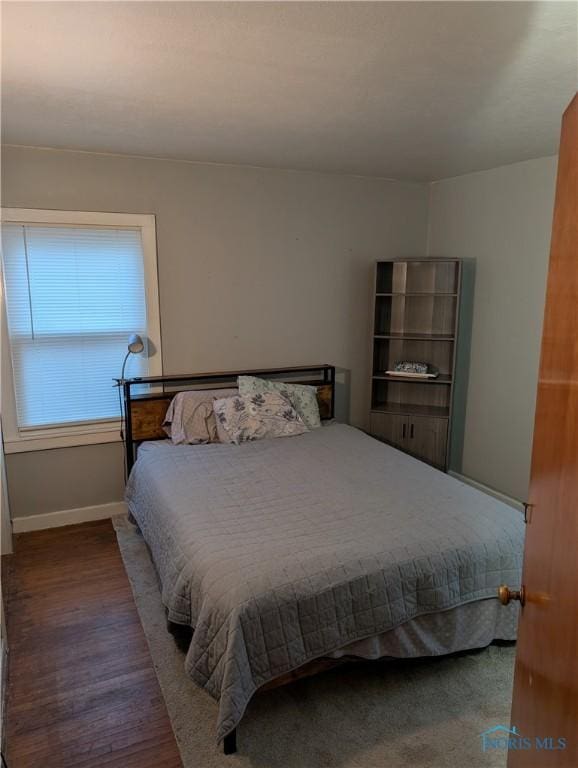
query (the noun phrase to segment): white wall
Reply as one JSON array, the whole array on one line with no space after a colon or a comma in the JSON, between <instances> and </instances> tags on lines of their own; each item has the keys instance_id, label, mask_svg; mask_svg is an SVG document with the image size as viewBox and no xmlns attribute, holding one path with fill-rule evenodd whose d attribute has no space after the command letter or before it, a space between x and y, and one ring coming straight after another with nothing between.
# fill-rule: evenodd
<instances>
[{"instance_id":1,"label":"white wall","mask_svg":"<svg viewBox=\"0 0 578 768\"><path fill-rule=\"evenodd\" d=\"M156 214L162 346L165 373L193 372L329 362L350 372L350 391L339 390L339 413L358 425L366 424L368 405L370 298L372 267L379 258L425 255L428 187L424 184L399 183L373 178L192 163L24 148L3 148L2 199L3 206ZM124 489L119 444L53 450L50 456L32 453L7 455L11 508L14 517L120 500Z\"/></svg>"},{"instance_id":2,"label":"white wall","mask_svg":"<svg viewBox=\"0 0 578 768\"><path fill-rule=\"evenodd\" d=\"M12 552L12 533L11 526L6 474L5 467L5 458L2 443L2 433L0 424L0 555L8 554Z\"/></svg>"},{"instance_id":3,"label":"white wall","mask_svg":"<svg viewBox=\"0 0 578 768\"><path fill-rule=\"evenodd\" d=\"M2 426L2 376L0 376L0 555L8 554L12 552L12 529L10 519L9 504L5 464L4 448ZM3 359L2 354L5 351L3 347L5 335L4 321L5 315L3 287L0 282L0 364ZM2 635L2 631L0 629L0 639Z\"/></svg>"},{"instance_id":4,"label":"white wall","mask_svg":"<svg viewBox=\"0 0 578 768\"><path fill-rule=\"evenodd\" d=\"M176 162L21 148L3 149L3 202L4 206L153 213L157 215L160 300L164 366L167 372L285 365L327 361L351 371L351 422L364 425L367 408L369 354L370 274L376 259L425 254L428 185L395 183L377 179ZM463 470L471 478L519 499L526 498L556 166L556 158L544 158L434 183L430 188L428 255L477 259L474 319ZM120 445L114 444L39 453L15 454L7 457L12 513L16 517L121 500L123 487Z\"/></svg>"},{"instance_id":5,"label":"white wall","mask_svg":"<svg viewBox=\"0 0 578 768\"><path fill-rule=\"evenodd\" d=\"M549 157L515 164L434 183L430 191L428 250L430 256L467 257L476 259L476 279L470 373L467 406L463 463L463 474L519 500L527 499L536 390L556 175L556 157Z\"/></svg>"}]
</instances>

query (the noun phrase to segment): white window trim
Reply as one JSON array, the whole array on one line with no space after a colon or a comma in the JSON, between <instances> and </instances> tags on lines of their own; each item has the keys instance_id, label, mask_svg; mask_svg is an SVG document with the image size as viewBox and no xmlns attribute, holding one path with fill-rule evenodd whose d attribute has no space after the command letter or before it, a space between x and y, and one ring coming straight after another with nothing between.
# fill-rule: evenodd
<instances>
[{"instance_id":1,"label":"white window trim","mask_svg":"<svg viewBox=\"0 0 578 768\"><path fill-rule=\"evenodd\" d=\"M162 375L162 362L155 216L150 214L133 214L6 208L1 208L1 223L53 224L58 225L133 227L141 229L143 251L147 316L147 336L155 350L149 359L149 376ZM6 454L120 441L120 420L88 423L76 426L19 430L17 422L12 366L7 328L5 302L2 294L1 325L2 405L2 419ZM119 359L119 376L123 361Z\"/></svg>"}]
</instances>

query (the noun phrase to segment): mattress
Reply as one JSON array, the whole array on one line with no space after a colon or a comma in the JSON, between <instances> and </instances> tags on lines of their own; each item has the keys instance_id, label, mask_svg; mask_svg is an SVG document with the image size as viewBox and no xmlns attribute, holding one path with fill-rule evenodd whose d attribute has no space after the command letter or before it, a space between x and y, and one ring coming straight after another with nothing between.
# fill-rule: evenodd
<instances>
[{"instance_id":1,"label":"mattress","mask_svg":"<svg viewBox=\"0 0 578 768\"><path fill-rule=\"evenodd\" d=\"M456 608L473 603L491 603L495 626L497 607L496 592L500 583L520 584L524 526L520 512L346 425L333 424L299 436L234 445L174 446L166 441L143 444L127 485L127 503L147 542L161 580L162 597L171 621L192 626L195 630L186 659L186 672L219 702L217 736L219 740L237 726L254 692L262 685L319 657L334 654L359 641L381 637L423 616L446 613L446 627Z\"/></svg>"}]
</instances>

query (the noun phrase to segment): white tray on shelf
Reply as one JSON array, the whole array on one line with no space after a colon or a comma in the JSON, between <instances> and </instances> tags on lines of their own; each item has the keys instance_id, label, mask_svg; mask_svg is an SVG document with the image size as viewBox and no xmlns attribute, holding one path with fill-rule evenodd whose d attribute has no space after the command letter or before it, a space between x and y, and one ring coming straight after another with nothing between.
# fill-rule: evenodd
<instances>
[{"instance_id":1,"label":"white tray on shelf","mask_svg":"<svg viewBox=\"0 0 578 768\"><path fill-rule=\"evenodd\" d=\"M439 374L435 373L419 373L399 371L388 370L386 372L387 375L396 376L402 378L409 378L426 379L437 378Z\"/></svg>"}]
</instances>

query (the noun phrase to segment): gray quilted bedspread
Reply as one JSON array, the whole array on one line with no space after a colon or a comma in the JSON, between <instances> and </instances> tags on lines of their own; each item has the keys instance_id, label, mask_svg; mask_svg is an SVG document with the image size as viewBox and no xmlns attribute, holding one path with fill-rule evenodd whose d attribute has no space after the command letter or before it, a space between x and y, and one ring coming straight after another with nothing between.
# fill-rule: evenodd
<instances>
[{"instance_id":1,"label":"gray quilted bedspread","mask_svg":"<svg viewBox=\"0 0 578 768\"><path fill-rule=\"evenodd\" d=\"M345 425L332 424L301 436L233 445L174 446L166 441L142 445L127 486L127 502L149 546L161 580L163 600L172 621L195 627L186 662L187 673L219 702L217 736L220 740L238 724L255 689L272 679L361 638L380 634L414 617L495 596L498 584L519 585L524 528L520 512Z\"/></svg>"}]
</instances>

